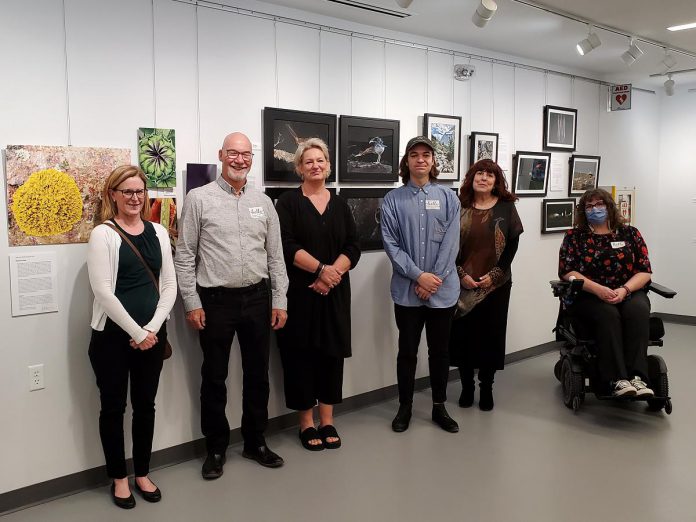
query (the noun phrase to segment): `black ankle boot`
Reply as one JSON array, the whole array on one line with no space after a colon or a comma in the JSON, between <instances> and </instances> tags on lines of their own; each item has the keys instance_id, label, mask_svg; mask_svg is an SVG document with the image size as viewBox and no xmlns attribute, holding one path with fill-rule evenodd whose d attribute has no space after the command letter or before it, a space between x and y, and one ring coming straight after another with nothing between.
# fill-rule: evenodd
<instances>
[{"instance_id":1,"label":"black ankle boot","mask_svg":"<svg viewBox=\"0 0 696 522\"><path fill-rule=\"evenodd\" d=\"M485 411L491 411L494 407L494 402L492 390L492 382L479 382L480 395L479 406L480 410Z\"/></svg>"},{"instance_id":2,"label":"black ankle boot","mask_svg":"<svg viewBox=\"0 0 696 522\"><path fill-rule=\"evenodd\" d=\"M459 431L459 427L456 421L455 421L450 417L445 408L444 404L433 404L432 413L432 420L444 430L451 433L455 433Z\"/></svg>"},{"instance_id":3,"label":"black ankle boot","mask_svg":"<svg viewBox=\"0 0 696 522\"><path fill-rule=\"evenodd\" d=\"M394 432L403 432L407 430L409 426L412 414L412 403L403 403L399 405L399 409L392 423L392 428Z\"/></svg>"},{"instance_id":4,"label":"black ankle boot","mask_svg":"<svg viewBox=\"0 0 696 522\"><path fill-rule=\"evenodd\" d=\"M460 407L464 408L468 408L472 406L474 401L475 385L473 379L470 383L462 383L462 390L459 399L458 403Z\"/></svg>"}]
</instances>

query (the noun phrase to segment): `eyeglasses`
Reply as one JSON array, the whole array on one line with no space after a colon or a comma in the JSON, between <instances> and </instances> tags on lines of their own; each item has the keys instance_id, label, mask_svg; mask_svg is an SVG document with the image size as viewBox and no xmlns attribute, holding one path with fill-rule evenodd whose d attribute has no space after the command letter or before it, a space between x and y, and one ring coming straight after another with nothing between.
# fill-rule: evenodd
<instances>
[{"instance_id":1,"label":"eyeglasses","mask_svg":"<svg viewBox=\"0 0 696 522\"><path fill-rule=\"evenodd\" d=\"M145 195L145 190L143 189L131 190L133 189L112 189L115 191L121 192L123 196L129 199L133 198L133 196L135 196L139 199L143 199Z\"/></svg>"},{"instance_id":2,"label":"eyeglasses","mask_svg":"<svg viewBox=\"0 0 696 522\"><path fill-rule=\"evenodd\" d=\"M253 158L253 153L246 151L248 152L242 152L234 150L226 150L226 156L231 159L237 159L240 155L244 161L249 161Z\"/></svg>"},{"instance_id":3,"label":"eyeglasses","mask_svg":"<svg viewBox=\"0 0 696 522\"><path fill-rule=\"evenodd\" d=\"M606 208L606 204L602 201L600 201L593 204L589 203L584 205L585 210L600 209Z\"/></svg>"}]
</instances>

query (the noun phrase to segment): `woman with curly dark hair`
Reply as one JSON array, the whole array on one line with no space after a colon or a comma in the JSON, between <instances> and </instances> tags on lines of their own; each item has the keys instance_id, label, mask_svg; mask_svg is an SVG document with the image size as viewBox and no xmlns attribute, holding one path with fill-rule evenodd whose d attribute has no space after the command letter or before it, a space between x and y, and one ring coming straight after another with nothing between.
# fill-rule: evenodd
<instances>
[{"instance_id":1,"label":"woman with curly dark hair","mask_svg":"<svg viewBox=\"0 0 696 522\"><path fill-rule=\"evenodd\" d=\"M459 403L461 407L473 406L475 386L473 370L478 369L480 394L479 409L486 411L493 409L494 404L492 390L493 381L496 370L503 369L508 308L512 281L510 267L516 253L523 227L515 206L516 196L510 193L502 170L495 162L485 159L475 163L467 172L459 192L461 204L459 253L456 262L460 285L460 295L450 337L450 364L459 367L462 387Z\"/></svg>"},{"instance_id":2,"label":"woman with curly dark hair","mask_svg":"<svg viewBox=\"0 0 696 522\"><path fill-rule=\"evenodd\" d=\"M645 288L651 280L651 267L645 242L637 229L625 224L611 195L602 189L592 189L584 193L576 208L576 226L566 233L559 254L559 277L568 281L584 279L583 291L569 306L569 312L587 325L597 342L600 378L606 382L614 396L650 396L654 393L648 386L647 350L649 338L649 323L650 305Z\"/></svg>"}]
</instances>

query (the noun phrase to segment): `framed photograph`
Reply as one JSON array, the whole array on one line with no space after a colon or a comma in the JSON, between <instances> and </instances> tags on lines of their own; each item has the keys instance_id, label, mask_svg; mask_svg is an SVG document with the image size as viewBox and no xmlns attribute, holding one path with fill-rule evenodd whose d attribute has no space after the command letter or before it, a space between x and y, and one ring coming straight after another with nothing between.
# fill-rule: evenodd
<instances>
[{"instance_id":1,"label":"framed photograph","mask_svg":"<svg viewBox=\"0 0 696 522\"><path fill-rule=\"evenodd\" d=\"M185 181L185 193L187 194L192 189L197 188L215 180L217 176L217 164L211 164L187 163Z\"/></svg>"},{"instance_id":2,"label":"framed photograph","mask_svg":"<svg viewBox=\"0 0 696 522\"><path fill-rule=\"evenodd\" d=\"M587 190L597 188L598 182L600 163L600 156L593 156L573 155L570 157L568 195L570 197L579 197Z\"/></svg>"},{"instance_id":3,"label":"framed photograph","mask_svg":"<svg viewBox=\"0 0 696 522\"><path fill-rule=\"evenodd\" d=\"M340 120L340 181L372 182L377 183L394 182L398 180L399 158L398 154L400 121L396 120L376 119L341 115Z\"/></svg>"},{"instance_id":4,"label":"framed photograph","mask_svg":"<svg viewBox=\"0 0 696 522\"><path fill-rule=\"evenodd\" d=\"M576 202L575 198L569 198L565 199L543 199L542 205L541 233L547 234L552 233L563 232L572 229L574 225L574 221Z\"/></svg>"},{"instance_id":5,"label":"framed photograph","mask_svg":"<svg viewBox=\"0 0 696 522\"><path fill-rule=\"evenodd\" d=\"M470 142L469 164L470 166L482 159L490 159L497 163L498 157L498 145L499 133L491 133L472 131L469 138Z\"/></svg>"},{"instance_id":6,"label":"framed photograph","mask_svg":"<svg viewBox=\"0 0 696 522\"><path fill-rule=\"evenodd\" d=\"M570 152L576 151L577 131L577 109L567 108L548 105L544 106L543 149L546 150Z\"/></svg>"},{"instance_id":7,"label":"framed photograph","mask_svg":"<svg viewBox=\"0 0 696 522\"><path fill-rule=\"evenodd\" d=\"M383 250L383 245L381 235L381 206L384 196L392 189L388 188L341 188L339 194L347 203L350 209L356 224L360 246L362 251L368 251Z\"/></svg>"},{"instance_id":8,"label":"framed photograph","mask_svg":"<svg viewBox=\"0 0 696 522\"><path fill-rule=\"evenodd\" d=\"M441 181L458 181L460 178L460 169L461 117L426 113L423 118L423 134L433 141L435 148L435 157L437 166L439 170L439 175L437 179Z\"/></svg>"},{"instance_id":9,"label":"framed photograph","mask_svg":"<svg viewBox=\"0 0 696 522\"><path fill-rule=\"evenodd\" d=\"M519 197L531 197L546 196L548 185L549 171L551 159L551 153L519 151L514 156L512 191Z\"/></svg>"},{"instance_id":10,"label":"framed photograph","mask_svg":"<svg viewBox=\"0 0 696 522\"><path fill-rule=\"evenodd\" d=\"M298 187L288 186L282 187L264 187L264 192L272 201L275 206L277 201L281 195L285 192L296 189ZM336 195L336 188L332 187L326 187L332 195Z\"/></svg>"},{"instance_id":11,"label":"framed photograph","mask_svg":"<svg viewBox=\"0 0 696 522\"><path fill-rule=\"evenodd\" d=\"M328 145L330 160L332 171L328 182L335 181L336 159L336 115L265 107L263 113L263 145L264 167L264 182L294 182L299 181L294 168L294 156L299 144L310 138L320 138Z\"/></svg>"},{"instance_id":12,"label":"framed photograph","mask_svg":"<svg viewBox=\"0 0 696 522\"><path fill-rule=\"evenodd\" d=\"M635 226L635 211L636 193L635 188L624 187L624 188L615 187L613 195L615 201L623 218L624 218L626 224Z\"/></svg>"}]
</instances>

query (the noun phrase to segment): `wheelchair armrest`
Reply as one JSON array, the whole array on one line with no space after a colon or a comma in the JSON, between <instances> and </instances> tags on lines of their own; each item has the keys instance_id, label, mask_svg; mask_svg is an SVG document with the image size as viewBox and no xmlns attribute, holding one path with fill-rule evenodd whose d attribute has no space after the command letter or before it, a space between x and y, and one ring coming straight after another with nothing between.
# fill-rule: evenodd
<instances>
[{"instance_id":1,"label":"wheelchair armrest","mask_svg":"<svg viewBox=\"0 0 696 522\"><path fill-rule=\"evenodd\" d=\"M577 295L582 289L584 284L584 280L579 278L572 281L556 280L549 281L551 286L555 297L568 297Z\"/></svg>"},{"instance_id":2,"label":"wheelchair armrest","mask_svg":"<svg viewBox=\"0 0 696 522\"><path fill-rule=\"evenodd\" d=\"M652 281L648 285L647 289L654 292L663 297L669 299L674 298L677 294L677 292L669 288L659 284Z\"/></svg>"}]
</instances>

